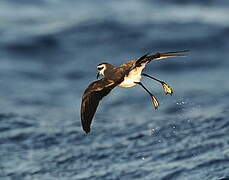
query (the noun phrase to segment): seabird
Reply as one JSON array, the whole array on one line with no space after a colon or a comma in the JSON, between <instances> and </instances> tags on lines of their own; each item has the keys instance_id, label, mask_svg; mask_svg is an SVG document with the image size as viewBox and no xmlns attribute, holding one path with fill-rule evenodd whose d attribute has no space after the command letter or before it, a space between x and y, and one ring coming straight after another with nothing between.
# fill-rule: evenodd
<instances>
[{"instance_id":1,"label":"seabird","mask_svg":"<svg viewBox=\"0 0 229 180\"><path fill-rule=\"evenodd\" d=\"M87 133L89 133L91 128L90 129L91 123L97 108L102 98L110 93L112 89L117 86L127 88L132 87L136 85L140 85L150 96L155 109L157 109L159 105L159 101L157 99L143 84L140 80L142 76L150 78L160 83L161 84L166 95L168 94L173 95L173 90L167 83L149 75L142 72L145 67L153 60L157 60L165 58L176 57L183 57L188 56L183 52L187 52L190 50L183 50L179 51L160 53L159 52L152 55L146 54L137 59L133 59L127 62L126 62L119 66L115 66L111 64L104 62L97 65L98 74L97 75L97 80L101 74L104 77L91 83L86 89L82 97L81 110L81 122L83 130Z\"/></svg>"}]
</instances>

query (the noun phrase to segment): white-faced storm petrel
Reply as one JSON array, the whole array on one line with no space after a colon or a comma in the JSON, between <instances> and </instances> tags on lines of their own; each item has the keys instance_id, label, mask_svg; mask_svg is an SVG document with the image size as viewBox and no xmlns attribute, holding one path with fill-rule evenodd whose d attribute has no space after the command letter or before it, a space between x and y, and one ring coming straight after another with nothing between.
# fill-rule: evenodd
<instances>
[{"instance_id":1,"label":"white-faced storm petrel","mask_svg":"<svg viewBox=\"0 0 229 180\"><path fill-rule=\"evenodd\" d=\"M81 109L81 121L83 129L86 133L89 133L92 120L97 108L100 101L103 97L109 94L111 90L117 86L126 88L135 86L136 85L140 85L150 96L152 100L155 109L157 109L159 105L157 98L144 86L140 80L142 76L150 78L160 83L161 83L165 93L172 95L173 90L166 82L162 81L142 72L146 65L150 63L152 60L156 60L165 58L176 57L184 57L188 55L181 53L190 51L188 50L183 50L181 51L170 52L162 53L156 53L152 55L146 54L137 59L133 59L127 62L126 62L119 66L115 66L108 63L101 63L97 65L98 72L97 79L98 79L100 75L103 75L104 77L91 83L86 89L84 93L82 98Z\"/></svg>"}]
</instances>

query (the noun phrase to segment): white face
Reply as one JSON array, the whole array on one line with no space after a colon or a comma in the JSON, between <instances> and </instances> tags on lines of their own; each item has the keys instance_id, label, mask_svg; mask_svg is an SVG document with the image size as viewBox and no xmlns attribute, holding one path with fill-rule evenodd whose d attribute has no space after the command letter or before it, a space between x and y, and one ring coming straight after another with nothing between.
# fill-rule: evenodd
<instances>
[{"instance_id":1,"label":"white face","mask_svg":"<svg viewBox=\"0 0 229 180\"><path fill-rule=\"evenodd\" d=\"M98 72L100 75L104 75L104 72L106 68L106 65L104 64L100 64L102 65L97 66Z\"/></svg>"}]
</instances>

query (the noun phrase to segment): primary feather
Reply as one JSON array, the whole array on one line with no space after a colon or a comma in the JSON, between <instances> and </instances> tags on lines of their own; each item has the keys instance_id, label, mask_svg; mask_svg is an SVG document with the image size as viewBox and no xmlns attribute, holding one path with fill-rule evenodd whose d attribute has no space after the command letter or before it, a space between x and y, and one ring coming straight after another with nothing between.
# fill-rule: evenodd
<instances>
[{"instance_id":1,"label":"primary feather","mask_svg":"<svg viewBox=\"0 0 229 180\"><path fill-rule=\"evenodd\" d=\"M110 80L106 78L102 78L102 79L92 82L85 91L82 98L81 109L81 123L85 132L89 134L90 130L91 123L97 108L101 99L105 96L116 86L115 82Z\"/></svg>"}]
</instances>

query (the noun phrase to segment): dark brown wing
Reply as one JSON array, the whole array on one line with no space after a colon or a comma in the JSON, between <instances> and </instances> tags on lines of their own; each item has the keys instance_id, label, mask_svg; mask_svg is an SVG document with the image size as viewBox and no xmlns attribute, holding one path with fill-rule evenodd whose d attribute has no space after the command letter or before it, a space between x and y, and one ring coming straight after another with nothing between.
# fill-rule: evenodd
<instances>
[{"instance_id":1,"label":"dark brown wing","mask_svg":"<svg viewBox=\"0 0 229 180\"><path fill-rule=\"evenodd\" d=\"M87 88L84 93L82 98L81 109L81 122L83 129L86 133L89 133L92 120L97 108L99 103L101 99L109 93L117 84L113 81L106 78L102 78L102 79L92 82Z\"/></svg>"},{"instance_id":2,"label":"dark brown wing","mask_svg":"<svg viewBox=\"0 0 229 180\"><path fill-rule=\"evenodd\" d=\"M190 51L188 50L182 50L180 51L169 52L161 53L156 53L152 55L150 55L146 54L139 58L137 60L134 67L140 67L141 65L141 64L145 63L149 63L151 60L158 59L173 57L184 56L182 57L187 56L189 55L184 54L179 54L181 53Z\"/></svg>"}]
</instances>

